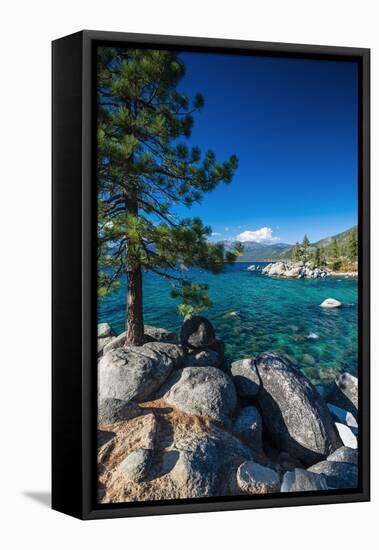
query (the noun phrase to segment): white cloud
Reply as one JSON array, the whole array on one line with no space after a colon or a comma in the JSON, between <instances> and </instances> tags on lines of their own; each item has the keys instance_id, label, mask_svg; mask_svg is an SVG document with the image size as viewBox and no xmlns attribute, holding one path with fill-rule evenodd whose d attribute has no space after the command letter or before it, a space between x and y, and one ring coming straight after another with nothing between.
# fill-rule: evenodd
<instances>
[{"instance_id":1,"label":"white cloud","mask_svg":"<svg viewBox=\"0 0 379 550\"><path fill-rule=\"evenodd\" d=\"M229 231L229 227L225 227L224 229L227 233Z\"/></svg>"},{"instance_id":2,"label":"white cloud","mask_svg":"<svg viewBox=\"0 0 379 550\"><path fill-rule=\"evenodd\" d=\"M273 243L278 241L281 239L278 237L274 237L272 233L272 229L267 227L263 227L254 231L248 230L244 231L236 236L236 240L242 242L250 241L254 241L260 243Z\"/></svg>"},{"instance_id":3,"label":"white cloud","mask_svg":"<svg viewBox=\"0 0 379 550\"><path fill-rule=\"evenodd\" d=\"M222 233L216 232L212 232L212 236L222 236Z\"/></svg>"}]
</instances>

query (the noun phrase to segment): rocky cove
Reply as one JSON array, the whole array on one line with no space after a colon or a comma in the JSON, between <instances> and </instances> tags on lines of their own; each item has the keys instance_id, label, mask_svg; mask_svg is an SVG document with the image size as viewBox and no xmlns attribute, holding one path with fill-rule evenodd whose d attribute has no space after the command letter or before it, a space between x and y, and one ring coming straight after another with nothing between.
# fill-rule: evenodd
<instances>
[{"instance_id":1,"label":"rocky cove","mask_svg":"<svg viewBox=\"0 0 379 550\"><path fill-rule=\"evenodd\" d=\"M283 261L271 263L260 269L263 274L272 277L279 277L297 279L301 279L305 278L312 279L317 279L332 276L338 276L346 278L357 278L357 272L350 271L348 272L336 272L322 266L318 266L311 262L307 262L301 261L297 262ZM257 271L257 265L253 264L247 268L250 271Z\"/></svg>"},{"instance_id":2,"label":"rocky cove","mask_svg":"<svg viewBox=\"0 0 379 550\"><path fill-rule=\"evenodd\" d=\"M125 334L116 335L108 323L98 324L98 437L99 501L104 503L148 500L323 490L356 487L358 478L358 383L356 378L347 372L338 375L321 396L317 389L283 353L264 353L230 362L224 352L224 343L218 336L211 322L203 317L193 317L183 323L179 335L161 328L145 325L145 344L139 347L125 347Z\"/></svg>"}]
</instances>

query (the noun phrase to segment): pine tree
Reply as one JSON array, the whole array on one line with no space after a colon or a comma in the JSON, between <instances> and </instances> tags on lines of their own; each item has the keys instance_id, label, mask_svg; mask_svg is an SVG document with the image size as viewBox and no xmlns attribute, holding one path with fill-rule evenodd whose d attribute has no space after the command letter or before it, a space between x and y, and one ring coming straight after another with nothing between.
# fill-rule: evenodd
<instances>
[{"instance_id":1,"label":"pine tree","mask_svg":"<svg viewBox=\"0 0 379 550\"><path fill-rule=\"evenodd\" d=\"M309 257L309 250L310 242L306 234L303 239L301 247L302 251L301 253L302 257L302 259L304 262L308 261Z\"/></svg>"},{"instance_id":2,"label":"pine tree","mask_svg":"<svg viewBox=\"0 0 379 550\"><path fill-rule=\"evenodd\" d=\"M296 262L300 261L301 257L301 255L300 246L298 242L296 242L293 248L292 254L292 258L294 262Z\"/></svg>"},{"instance_id":3,"label":"pine tree","mask_svg":"<svg viewBox=\"0 0 379 550\"><path fill-rule=\"evenodd\" d=\"M193 124L193 113L202 108L204 102L201 95L197 95L192 102L178 91L178 86L185 73L185 63L172 51L100 47L98 55L97 85L98 131L97 145L98 219L98 294L101 299L121 284L120 278L127 276L126 344L141 345L144 340L142 289L143 271L150 271L167 278L175 285L173 297L182 296L185 305L194 304L195 311L210 303L205 286L192 283L183 275L184 270L192 266L199 266L214 273L221 273L226 262L232 263L240 252L241 247L225 252L222 245L209 243L210 227L204 226L200 219L179 219L175 214L175 205L191 206L221 182L230 183L237 165L237 158L233 155L225 162L218 162L213 152L208 150L203 157L198 147L189 148L181 139L190 137Z\"/></svg>"},{"instance_id":4,"label":"pine tree","mask_svg":"<svg viewBox=\"0 0 379 550\"><path fill-rule=\"evenodd\" d=\"M339 250L337 240L334 238L332 242L331 251L331 255L332 269L334 270L338 270L341 266L341 262L339 254Z\"/></svg>"},{"instance_id":5,"label":"pine tree","mask_svg":"<svg viewBox=\"0 0 379 550\"><path fill-rule=\"evenodd\" d=\"M316 266L318 266L322 265L321 260L321 251L319 246L317 246L314 257L314 262Z\"/></svg>"},{"instance_id":6,"label":"pine tree","mask_svg":"<svg viewBox=\"0 0 379 550\"><path fill-rule=\"evenodd\" d=\"M326 261L326 256L324 247L321 245L317 248L319 249L320 259L320 264L321 266L325 266L327 262Z\"/></svg>"},{"instance_id":7,"label":"pine tree","mask_svg":"<svg viewBox=\"0 0 379 550\"><path fill-rule=\"evenodd\" d=\"M358 252L358 235L357 228L355 227L350 231L349 235L347 247L347 253L348 257L351 261L355 261L357 260Z\"/></svg>"}]
</instances>

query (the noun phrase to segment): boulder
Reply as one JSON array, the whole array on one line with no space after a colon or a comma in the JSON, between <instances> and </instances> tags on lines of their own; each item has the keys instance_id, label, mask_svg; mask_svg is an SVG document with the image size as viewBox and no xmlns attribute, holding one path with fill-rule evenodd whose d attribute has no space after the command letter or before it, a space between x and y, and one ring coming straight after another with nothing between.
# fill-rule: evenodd
<instances>
[{"instance_id":1,"label":"boulder","mask_svg":"<svg viewBox=\"0 0 379 550\"><path fill-rule=\"evenodd\" d=\"M224 364L225 354L225 346L223 340L216 338L214 343L207 348L208 351L213 351L217 353L218 357L218 362L217 366L218 366L222 368Z\"/></svg>"},{"instance_id":2,"label":"boulder","mask_svg":"<svg viewBox=\"0 0 379 550\"><path fill-rule=\"evenodd\" d=\"M349 447L343 446L338 449L327 458L328 461L349 463L353 464L358 465L358 449L353 449Z\"/></svg>"},{"instance_id":3,"label":"boulder","mask_svg":"<svg viewBox=\"0 0 379 550\"><path fill-rule=\"evenodd\" d=\"M150 467L152 459L153 451L150 449L139 448L141 449L136 450L131 453L122 461L118 467L118 470L121 475L124 476L127 481L139 482L143 481L146 477Z\"/></svg>"},{"instance_id":4,"label":"boulder","mask_svg":"<svg viewBox=\"0 0 379 550\"><path fill-rule=\"evenodd\" d=\"M245 443L252 448L258 453L262 452L262 420L259 412L254 406L249 406L242 409L237 416L233 424L233 433Z\"/></svg>"},{"instance_id":5,"label":"boulder","mask_svg":"<svg viewBox=\"0 0 379 550\"><path fill-rule=\"evenodd\" d=\"M349 447L353 449L357 449L358 445L357 438L349 427L343 424L337 422L335 425L337 429L342 442L344 446Z\"/></svg>"},{"instance_id":6,"label":"boulder","mask_svg":"<svg viewBox=\"0 0 379 550\"><path fill-rule=\"evenodd\" d=\"M112 336L116 336L111 326L107 323L101 323L97 325L97 334L98 338L104 338Z\"/></svg>"},{"instance_id":7,"label":"boulder","mask_svg":"<svg viewBox=\"0 0 379 550\"><path fill-rule=\"evenodd\" d=\"M320 307L327 308L327 309L340 308L342 305L343 304L339 301L335 299L331 298L326 298L320 305Z\"/></svg>"},{"instance_id":8,"label":"boulder","mask_svg":"<svg viewBox=\"0 0 379 550\"><path fill-rule=\"evenodd\" d=\"M116 338L113 336L109 336L105 337L99 337L97 340L97 355L99 358L103 354L104 348L113 342Z\"/></svg>"},{"instance_id":9,"label":"boulder","mask_svg":"<svg viewBox=\"0 0 379 550\"><path fill-rule=\"evenodd\" d=\"M237 483L239 487L243 492L251 494L263 494L279 492L280 490L280 479L278 474L273 470L263 466L253 461L246 461L240 465L237 471Z\"/></svg>"},{"instance_id":10,"label":"boulder","mask_svg":"<svg viewBox=\"0 0 379 550\"><path fill-rule=\"evenodd\" d=\"M328 398L331 403L348 411L357 419L358 417L358 379L349 373L345 372L336 378L333 388Z\"/></svg>"},{"instance_id":11,"label":"boulder","mask_svg":"<svg viewBox=\"0 0 379 550\"><path fill-rule=\"evenodd\" d=\"M147 353L147 350L161 354L165 355L172 361L175 368L182 366L182 364L184 357L184 353L182 347L178 345L169 343L161 342L148 342L142 346L144 353Z\"/></svg>"},{"instance_id":12,"label":"boulder","mask_svg":"<svg viewBox=\"0 0 379 550\"><path fill-rule=\"evenodd\" d=\"M259 392L257 396L265 428L272 438L278 449L286 451L292 456L308 466L326 458L342 444L330 414L325 404L315 388L288 360L275 353L266 353L259 355L255 362L255 366L261 383Z\"/></svg>"},{"instance_id":13,"label":"boulder","mask_svg":"<svg viewBox=\"0 0 379 550\"><path fill-rule=\"evenodd\" d=\"M297 279L308 278L312 278L312 279L325 277L329 275L328 271L324 268L316 266L312 263L308 262L284 262L281 261L269 264L261 272L272 277L297 278Z\"/></svg>"},{"instance_id":14,"label":"boulder","mask_svg":"<svg viewBox=\"0 0 379 550\"><path fill-rule=\"evenodd\" d=\"M193 366L215 366L215 367L219 365L219 356L215 351L211 350L202 350L198 351L195 351L187 355L184 360L184 367Z\"/></svg>"},{"instance_id":15,"label":"boulder","mask_svg":"<svg viewBox=\"0 0 379 550\"><path fill-rule=\"evenodd\" d=\"M148 342L158 342L170 344L178 344L178 339L177 335L162 328L155 327L148 325L144 325L145 341ZM103 352L106 353L112 349L115 349L119 347L123 347L125 343L126 333L125 331L118 335L115 339L105 346Z\"/></svg>"},{"instance_id":16,"label":"boulder","mask_svg":"<svg viewBox=\"0 0 379 550\"><path fill-rule=\"evenodd\" d=\"M128 402L113 398L106 398L98 402L98 425L106 425L121 421L128 420L144 413L144 410L134 402L130 401Z\"/></svg>"},{"instance_id":17,"label":"boulder","mask_svg":"<svg viewBox=\"0 0 379 550\"><path fill-rule=\"evenodd\" d=\"M165 343L172 344L179 344L178 336L174 333L168 331L164 329L148 325L144 325L144 333L146 342L152 341Z\"/></svg>"},{"instance_id":18,"label":"boulder","mask_svg":"<svg viewBox=\"0 0 379 550\"><path fill-rule=\"evenodd\" d=\"M358 425L356 420L352 413L330 403L327 404L329 410L334 418L341 423L347 425L351 429L354 434L358 434Z\"/></svg>"},{"instance_id":19,"label":"boulder","mask_svg":"<svg viewBox=\"0 0 379 550\"><path fill-rule=\"evenodd\" d=\"M174 361L165 353L158 351L149 344L146 344L140 347L121 348L113 349L105 354L100 360L98 366L98 389L99 399L114 398L126 401L133 401L140 402L148 400L162 385L170 374L174 366Z\"/></svg>"},{"instance_id":20,"label":"boulder","mask_svg":"<svg viewBox=\"0 0 379 550\"><path fill-rule=\"evenodd\" d=\"M281 488L281 492L295 492L327 490L329 488L326 481L326 478L321 474L314 473L303 469L296 468L292 471L287 471L283 477Z\"/></svg>"},{"instance_id":21,"label":"boulder","mask_svg":"<svg viewBox=\"0 0 379 550\"><path fill-rule=\"evenodd\" d=\"M150 403L154 411L154 415L150 413L122 422L118 422L105 428L108 432L108 444L112 446L106 454L99 450L98 455L101 462L99 481L103 490L101 502L129 502L217 496L240 493L240 489L236 486L236 469L241 462L254 459L254 452L221 426L206 418L187 414L176 408L168 406L162 399ZM127 478L119 467L125 458L141 448L153 450L152 460L141 481L133 481ZM154 444L149 443L152 438L154 433ZM235 486L230 487L232 480Z\"/></svg>"},{"instance_id":22,"label":"boulder","mask_svg":"<svg viewBox=\"0 0 379 550\"><path fill-rule=\"evenodd\" d=\"M187 413L201 416L208 417L221 423L227 423L235 410L237 402L237 398L234 385L230 377L220 370L214 367L207 367L187 367L174 372L165 386L166 391L163 397L166 402L175 406Z\"/></svg>"},{"instance_id":23,"label":"boulder","mask_svg":"<svg viewBox=\"0 0 379 550\"><path fill-rule=\"evenodd\" d=\"M314 465L308 469L308 471L319 474L323 474L326 478L327 483L330 488L340 489L345 488L356 488L358 484L358 468L356 465L349 463L325 460Z\"/></svg>"},{"instance_id":24,"label":"boulder","mask_svg":"<svg viewBox=\"0 0 379 550\"><path fill-rule=\"evenodd\" d=\"M256 368L254 358L249 358L236 361L231 364L231 373L237 389L238 394L242 397L254 397L258 394L260 386L260 380Z\"/></svg>"},{"instance_id":25,"label":"boulder","mask_svg":"<svg viewBox=\"0 0 379 550\"><path fill-rule=\"evenodd\" d=\"M194 316L184 321L180 334L182 345L185 347L199 349L208 347L215 343L216 337L215 331L209 320L200 316Z\"/></svg>"},{"instance_id":26,"label":"boulder","mask_svg":"<svg viewBox=\"0 0 379 550\"><path fill-rule=\"evenodd\" d=\"M114 349L121 348L125 345L126 332L123 332L105 345L103 349L103 353L105 356L105 354Z\"/></svg>"}]
</instances>

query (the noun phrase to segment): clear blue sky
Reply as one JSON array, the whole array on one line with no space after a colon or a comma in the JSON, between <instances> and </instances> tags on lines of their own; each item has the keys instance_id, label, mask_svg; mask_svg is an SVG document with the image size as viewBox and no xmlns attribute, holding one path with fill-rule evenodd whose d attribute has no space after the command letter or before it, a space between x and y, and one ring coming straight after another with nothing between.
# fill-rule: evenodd
<instances>
[{"instance_id":1,"label":"clear blue sky","mask_svg":"<svg viewBox=\"0 0 379 550\"><path fill-rule=\"evenodd\" d=\"M270 228L275 239L291 243L301 239L306 232L312 241L343 231L357 223L358 158L357 153L357 67L354 63L327 61L194 53L183 53L179 55L186 63L186 75L178 89L192 97L198 92L204 94L205 106L196 116L190 143L215 152L218 159L223 160L233 153L239 157L239 167L230 186L222 184L213 192L205 196L202 203L179 213L189 216L199 215L215 232L213 240L235 237L242 232ZM269 231L262 231L262 235L270 235Z\"/></svg>"}]
</instances>

